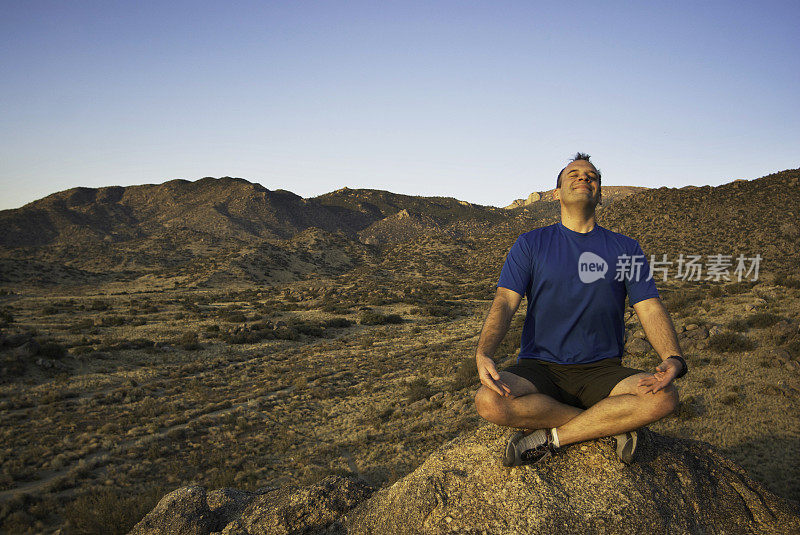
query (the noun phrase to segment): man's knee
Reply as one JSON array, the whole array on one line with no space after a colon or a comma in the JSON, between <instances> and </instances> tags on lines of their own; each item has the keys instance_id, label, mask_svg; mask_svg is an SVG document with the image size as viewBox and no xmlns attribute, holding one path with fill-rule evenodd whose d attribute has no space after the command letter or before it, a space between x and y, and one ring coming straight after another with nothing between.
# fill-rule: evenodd
<instances>
[{"instance_id":1,"label":"man's knee","mask_svg":"<svg viewBox=\"0 0 800 535\"><path fill-rule=\"evenodd\" d=\"M649 393L644 395L646 399L649 410L654 421L665 417L673 412L677 409L679 398L677 389L674 385L670 385L655 394Z\"/></svg>"},{"instance_id":2,"label":"man's knee","mask_svg":"<svg viewBox=\"0 0 800 535\"><path fill-rule=\"evenodd\" d=\"M475 396L475 404L478 414L483 418L495 424L501 425L506 421L507 415L507 408L504 403L505 399L490 389L485 386L481 386Z\"/></svg>"}]
</instances>

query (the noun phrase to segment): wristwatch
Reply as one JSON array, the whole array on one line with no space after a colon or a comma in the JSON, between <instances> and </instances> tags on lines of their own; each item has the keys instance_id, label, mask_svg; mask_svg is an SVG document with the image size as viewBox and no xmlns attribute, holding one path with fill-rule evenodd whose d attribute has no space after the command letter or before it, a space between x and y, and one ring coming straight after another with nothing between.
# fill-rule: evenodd
<instances>
[{"instance_id":1,"label":"wristwatch","mask_svg":"<svg viewBox=\"0 0 800 535\"><path fill-rule=\"evenodd\" d=\"M681 371L677 374L675 378L680 378L684 376L687 372L688 371L688 367L685 360L681 356L677 355L671 355L671 356L667 358L677 359L682 365L682 367Z\"/></svg>"}]
</instances>

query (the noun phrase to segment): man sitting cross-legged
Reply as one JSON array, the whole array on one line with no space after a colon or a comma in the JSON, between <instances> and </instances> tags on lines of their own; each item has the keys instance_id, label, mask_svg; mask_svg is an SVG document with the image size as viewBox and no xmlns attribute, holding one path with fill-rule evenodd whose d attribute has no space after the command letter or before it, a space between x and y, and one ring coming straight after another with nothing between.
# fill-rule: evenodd
<instances>
[{"instance_id":1,"label":"man sitting cross-legged","mask_svg":"<svg viewBox=\"0 0 800 535\"><path fill-rule=\"evenodd\" d=\"M672 322L660 300L643 253L636 241L595 224L595 208L600 199L600 174L586 155L580 153L559 173L555 195L561 206L561 222L522 234L511 249L502 270L495 297L481 333L476 358L481 384L475 400L479 415L493 423L523 430L513 435L506 448L504 464L511 466L542 461L565 445L606 436L617 438L617 453L624 462L631 462L636 448L636 429L669 415L677 406L678 396L672 380L687 373ZM623 366L621 360L624 344L624 302L627 294L648 338L662 360L653 374ZM529 298L518 363L498 373L492 358L524 296Z\"/></svg>"}]
</instances>

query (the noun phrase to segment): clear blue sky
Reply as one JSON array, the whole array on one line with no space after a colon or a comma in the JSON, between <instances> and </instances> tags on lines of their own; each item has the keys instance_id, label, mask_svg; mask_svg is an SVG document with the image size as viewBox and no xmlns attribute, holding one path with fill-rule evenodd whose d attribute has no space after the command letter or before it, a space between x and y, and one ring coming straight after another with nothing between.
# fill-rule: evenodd
<instances>
[{"instance_id":1,"label":"clear blue sky","mask_svg":"<svg viewBox=\"0 0 800 535\"><path fill-rule=\"evenodd\" d=\"M0 208L11 208L73 186L127 185L216 176L236 176L310 197L342 187L383 189L406 194L452 196L475 203L503 206L534 191L552 188L555 174L577 149L591 153L607 185L672 186L718 184L800 166L800 2L539 2L465 1L280 2L4 1L0 12Z\"/></svg>"}]
</instances>

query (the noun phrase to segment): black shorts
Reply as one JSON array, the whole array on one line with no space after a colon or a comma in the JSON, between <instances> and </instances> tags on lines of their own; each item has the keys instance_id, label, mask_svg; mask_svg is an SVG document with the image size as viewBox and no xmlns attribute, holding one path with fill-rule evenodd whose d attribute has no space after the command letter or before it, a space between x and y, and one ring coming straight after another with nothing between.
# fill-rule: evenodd
<instances>
[{"instance_id":1,"label":"black shorts","mask_svg":"<svg viewBox=\"0 0 800 535\"><path fill-rule=\"evenodd\" d=\"M612 389L622 380L632 375L645 372L637 369L622 367L621 359L611 358L588 364L559 364L528 358L522 358L515 364L504 370L528 380L537 388L538 392L549 396L563 403L585 409L608 397Z\"/></svg>"}]
</instances>

